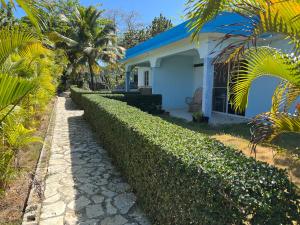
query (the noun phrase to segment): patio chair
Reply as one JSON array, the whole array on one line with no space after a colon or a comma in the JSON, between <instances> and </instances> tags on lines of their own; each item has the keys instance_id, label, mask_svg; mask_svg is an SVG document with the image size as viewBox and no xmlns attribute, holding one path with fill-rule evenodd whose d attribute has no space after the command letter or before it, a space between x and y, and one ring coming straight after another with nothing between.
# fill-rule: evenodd
<instances>
[{"instance_id":1,"label":"patio chair","mask_svg":"<svg viewBox=\"0 0 300 225\"><path fill-rule=\"evenodd\" d=\"M197 88L195 92L193 97L191 98L192 97L187 97L185 101L186 103L189 107L189 112L196 112L201 110L202 102L202 88Z\"/></svg>"}]
</instances>

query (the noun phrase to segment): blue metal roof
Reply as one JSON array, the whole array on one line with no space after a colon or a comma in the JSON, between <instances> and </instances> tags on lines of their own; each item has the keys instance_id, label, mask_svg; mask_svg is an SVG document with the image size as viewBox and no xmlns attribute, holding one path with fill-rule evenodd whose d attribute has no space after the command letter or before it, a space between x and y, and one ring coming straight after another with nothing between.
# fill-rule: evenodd
<instances>
[{"instance_id":1,"label":"blue metal roof","mask_svg":"<svg viewBox=\"0 0 300 225\"><path fill-rule=\"evenodd\" d=\"M186 38L190 36L191 32L188 26L189 21L187 21L174 27L146 41L141 43L134 47L127 50L125 57L122 61L128 60L137 56L170 44ZM252 23L250 19L235 13L223 12L215 18L205 24L202 28L201 33L221 33L228 34L245 35L249 34L249 30L252 26Z\"/></svg>"}]
</instances>

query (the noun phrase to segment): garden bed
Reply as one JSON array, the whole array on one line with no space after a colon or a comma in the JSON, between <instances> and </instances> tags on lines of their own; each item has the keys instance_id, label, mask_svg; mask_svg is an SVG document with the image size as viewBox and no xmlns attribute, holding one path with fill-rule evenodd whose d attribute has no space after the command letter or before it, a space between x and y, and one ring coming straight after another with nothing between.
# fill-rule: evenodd
<instances>
[{"instance_id":1,"label":"garden bed","mask_svg":"<svg viewBox=\"0 0 300 225\"><path fill-rule=\"evenodd\" d=\"M245 156L236 150L206 136L175 125L141 111L122 102L102 97L98 95L83 95L83 107L85 111L85 117L96 131L100 141L113 157L115 161L137 193L140 203L153 219L153 223L162 225L203 224L217 225L222 224L241 224L245 223L256 224L290 224L294 221L299 221L299 197L296 193L296 188L288 179L285 172L267 164Z\"/></svg>"},{"instance_id":2,"label":"garden bed","mask_svg":"<svg viewBox=\"0 0 300 225\"><path fill-rule=\"evenodd\" d=\"M16 174L16 178L10 183L3 196L0 196L0 225L18 225L22 223L23 211L26 205L27 198L30 190L31 179L33 174L34 174L41 150L43 143L35 143L20 152L20 163L21 171ZM36 133L36 136L45 137L50 120L52 110L55 101L54 100L49 103L48 109L40 120L41 122L40 126Z\"/></svg>"}]
</instances>

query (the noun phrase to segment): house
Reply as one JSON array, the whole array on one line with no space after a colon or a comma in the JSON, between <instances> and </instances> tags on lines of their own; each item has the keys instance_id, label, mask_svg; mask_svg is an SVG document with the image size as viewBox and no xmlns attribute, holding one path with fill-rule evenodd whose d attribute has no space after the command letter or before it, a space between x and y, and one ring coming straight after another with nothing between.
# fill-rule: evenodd
<instances>
[{"instance_id":1,"label":"house","mask_svg":"<svg viewBox=\"0 0 300 225\"><path fill-rule=\"evenodd\" d=\"M161 94L163 98L162 108L174 115L188 119L192 116L188 113L185 99L192 96L197 88L202 88L202 112L209 118L212 123L233 122L242 122L260 113L269 111L271 104L273 92L280 80L272 77L262 77L255 80L251 88L248 106L245 112L238 113L233 110L227 97L228 85L228 79L230 68L223 65L213 63L216 56L223 48L232 42L239 40L242 36L247 35L244 24L252 25L250 20L238 14L228 12L224 12L204 25L199 35L199 41L196 43L192 41L190 29L188 27L188 21L183 23L144 42L126 51L126 56L123 61L126 66L126 91L130 91L130 83L133 69L137 67L138 75L138 88L146 89L150 89L153 94ZM277 36L269 35L259 40L259 44L285 49L289 48L287 41ZM228 33L236 36L220 44L220 40ZM235 26L225 26L229 24L235 24Z\"/></svg>"}]
</instances>

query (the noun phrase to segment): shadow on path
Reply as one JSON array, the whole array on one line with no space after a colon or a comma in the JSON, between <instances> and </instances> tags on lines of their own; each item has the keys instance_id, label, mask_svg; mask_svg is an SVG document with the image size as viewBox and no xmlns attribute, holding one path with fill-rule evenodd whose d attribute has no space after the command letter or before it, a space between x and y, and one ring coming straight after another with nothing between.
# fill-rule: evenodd
<instances>
[{"instance_id":1,"label":"shadow on path","mask_svg":"<svg viewBox=\"0 0 300 225\"><path fill-rule=\"evenodd\" d=\"M46 182L45 199L43 203L41 218L41 225L77 224L104 225L150 225L149 221L136 204L136 197L131 191L130 187L122 178L120 174L112 164L111 160L104 149L97 143L96 138L88 124L83 118L83 111L77 109L73 102L68 98L60 97L58 101L55 130L48 170L48 175Z\"/></svg>"}]
</instances>

